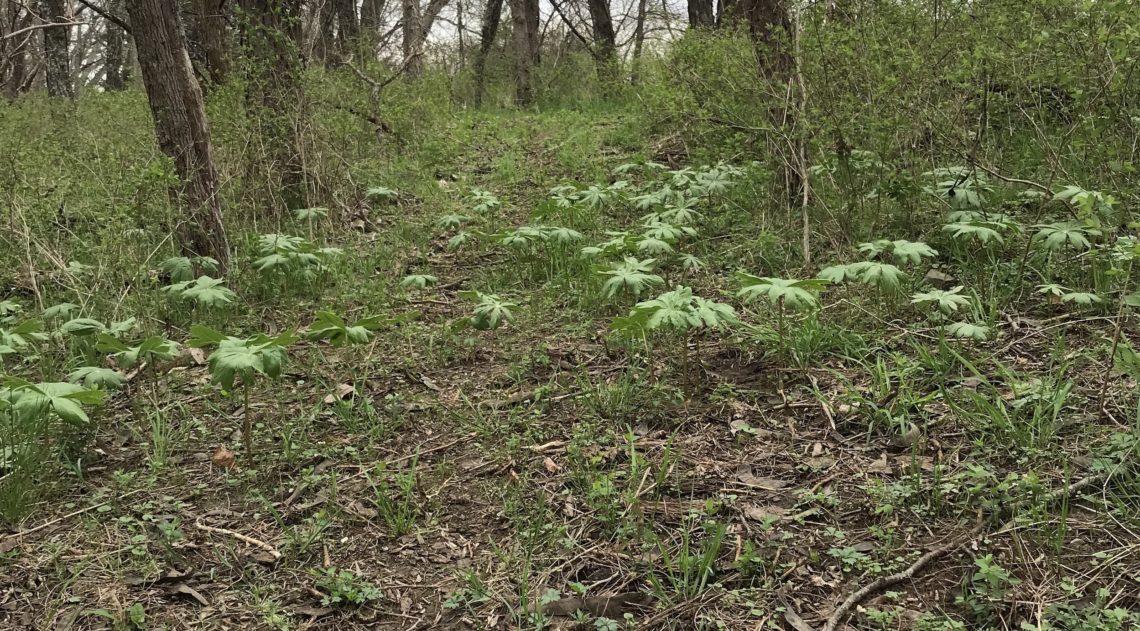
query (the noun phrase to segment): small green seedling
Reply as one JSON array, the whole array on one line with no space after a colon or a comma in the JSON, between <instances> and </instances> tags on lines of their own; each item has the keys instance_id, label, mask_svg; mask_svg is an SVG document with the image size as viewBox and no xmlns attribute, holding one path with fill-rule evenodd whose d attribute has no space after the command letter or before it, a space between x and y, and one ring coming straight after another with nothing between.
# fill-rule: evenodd
<instances>
[{"instance_id":1,"label":"small green seedling","mask_svg":"<svg viewBox=\"0 0 1140 631\"><path fill-rule=\"evenodd\" d=\"M503 325L514 321L514 315L512 309L517 308L516 304L505 301L495 294L486 294L476 291L463 291L458 295L467 300L476 302L473 315L460 321L461 326L469 325L478 330L491 330L498 329Z\"/></svg>"},{"instance_id":2,"label":"small green seedling","mask_svg":"<svg viewBox=\"0 0 1140 631\"><path fill-rule=\"evenodd\" d=\"M402 279L398 286L407 289L424 289L437 283L439 279L435 276L426 274L411 274Z\"/></svg>"},{"instance_id":3,"label":"small green seedling","mask_svg":"<svg viewBox=\"0 0 1140 631\"><path fill-rule=\"evenodd\" d=\"M328 340L332 346L337 347L352 345L365 344L372 338L374 331L393 321L389 318L378 316L371 316L359 319L349 326L341 317L330 311L321 311L316 313L316 318L306 334L306 338L314 341Z\"/></svg>"}]
</instances>

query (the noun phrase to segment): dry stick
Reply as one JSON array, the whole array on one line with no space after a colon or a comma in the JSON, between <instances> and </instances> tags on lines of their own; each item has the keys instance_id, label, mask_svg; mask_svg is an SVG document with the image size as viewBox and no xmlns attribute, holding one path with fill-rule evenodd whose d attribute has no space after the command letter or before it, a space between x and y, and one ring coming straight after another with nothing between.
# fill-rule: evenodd
<instances>
[{"instance_id":1,"label":"dry stick","mask_svg":"<svg viewBox=\"0 0 1140 631\"><path fill-rule=\"evenodd\" d=\"M196 521L195 526L199 529L208 532L227 535L254 546L262 549L268 553L275 559L279 559L283 556L275 547L265 542L242 534L231 530L204 525L200 521Z\"/></svg>"},{"instance_id":2,"label":"dry stick","mask_svg":"<svg viewBox=\"0 0 1140 631\"><path fill-rule=\"evenodd\" d=\"M140 491L135 490L127 493L112 500L107 501L74 511L58 518L51 520L40 525L29 529L8 535L1 540L5 541L20 538L44 529L63 521L71 518L91 511L107 505L114 501L121 500Z\"/></svg>"},{"instance_id":3,"label":"dry stick","mask_svg":"<svg viewBox=\"0 0 1140 631\"><path fill-rule=\"evenodd\" d=\"M901 582L912 578L932 561L955 551L975 539L983 529L983 524L979 523L967 536L935 549L922 556L909 567L897 573L882 577L851 594L830 616L821 631L835 631L848 615L852 609L872 595ZM1069 485L1053 491L1045 499L1045 504L1051 504L1076 492L1106 479L1106 474L1085 477ZM999 532L1007 530L1012 524L1013 519L1003 525Z\"/></svg>"}]
</instances>

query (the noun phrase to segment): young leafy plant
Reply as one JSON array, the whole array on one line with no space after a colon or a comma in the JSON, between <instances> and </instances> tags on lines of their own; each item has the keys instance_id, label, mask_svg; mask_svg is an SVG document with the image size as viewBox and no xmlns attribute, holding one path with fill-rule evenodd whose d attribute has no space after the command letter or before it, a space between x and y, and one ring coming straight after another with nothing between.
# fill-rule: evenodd
<instances>
[{"instance_id":1,"label":"young leafy plant","mask_svg":"<svg viewBox=\"0 0 1140 631\"><path fill-rule=\"evenodd\" d=\"M338 315L330 311L318 311L314 323L310 326L305 338L315 341L326 340L334 347L363 344L367 343L371 338L376 330L389 323L390 319L380 316L373 316L362 318L349 325Z\"/></svg>"},{"instance_id":2,"label":"young leafy plant","mask_svg":"<svg viewBox=\"0 0 1140 631\"><path fill-rule=\"evenodd\" d=\"M766 277L759 277L743 272L738 272L737 277L743 287L736 294L746 302L753 302L763 299L776 309L778 314L778 334L782 350L787 348L785 333L785 314L787 310L800 311L813 311L820 307L818 293L827 287L829 280L822 278L805 279L801 280Z\"/></svg>"},{"instance_id":3,"label":"young leafy plant","mask_svg":"<svg viewBox=\"0 0 1140 631\"><path fill-rule=\"evenodd\" d=\"M933 258L937 256L938 252L925 243L905 240L889 240L883 239L860 244L858 249L872 257L878 257L888 254L893 257L895 261L901 264L909 263L917 265L921 263L924 258Z\"/></svg>"},{"instance_id":4,"label":"young leafy plant","mask_svg":"<svg viewBox=\"0 0 1140 631\"><path fill-rule=\"evenodd\" d=\"M603 296L610 299L619 293L625 292L637 297L648 288L663 285L665 281L659 276L652 273L655 259L648 259L640 260L634 257L626 256L622 262L612 264L611 269L598 270L599 274L608 277L602 288Z\"/></svg>"},{"instance_id":5,"label":"young leafy plant","mask_svg":"<svg viewBox=\"0 0 1140 631\"><path fill-rule=\"evenodd\" d=\"M152 336L145 339L135 346L130 346L109 333L100 333L97 339L96 348L99 352L107 353L117 361L119 367L129 369L141 362L149 362L168 361L178 356L179 352L178 343L159 336Z\"/></svg>"},{"instance_id":6,"label":"young leafy plant","mask_svg":"<svg viewBox=\"0 0 1140 631\"><path fill-rule=\"evenodd\" d=\"M365 196L371 203L389 203L398 199L398 192L390 188L382 186L374 186L367 189Z\"/></svg>"},{"instance_id":7,"label":"young leafy plant","mask_svg":"<svg viewBox=\"0 0 1140 631\"><path fill-rule=\"evenodd\" d=\"M164 292L185 300L191 300L200 306L209 307L219 307L231 303L236 297L235 293L223 285L224 280L213 278L209 276L202 276L192 281L182 281L162 288Z\"/></svg>"},{"instance_id":8,"label":"young leafy plant","mask_svg":"<svg viewBox=\"0 0 1140 631\"><path fill-rule=\"evenodd\" d=\"M735 312L730 305L716 302L694 295L691 287L677 286L674 290L661 294L656 298L638 303L630 312L628 316L616 318L612 326L615 331L628 335L634 335L643 339L651 332L678 334L682 344L681 356L686 395L691 395L689 368L689 339L693 332L706 329L721 329L737 322Z\"/></svg>"},{"instance_id":9,"label":"young leafy plant","mask_svg":"<svg viewBox=\"0 0 1140 631\"><path fill-rule=\"evenodd\" d=\"M425 274L411 274L402 279L398 286L407 289L424 289L437 283L439 279L433 275Z\"/></svg>"},{"instance_id":10,"label":"young leafy plant","mask_svg":"<svg viewBox=\"0 0 1140 631\"><path fill-rule=\"evenodd\" d=\"M911 303L916 305L935 308L942 317L947 317L955 313L962 307L969 307L973 302L966 296L961 295L962 286L957 286L947 290L936 289L926 292L915 293L912 297Z\"/></svg>"},{"instance_id":11,"label":"young leafy plant","mask_svg":"<svg viewBox=\"0 0 1140 631\"><path fill-rule=\"evenodd\" d=\"M250 406L250 390L254 382L261 377L276 379L280 377L288 355L287 347L296 339L292 333L286 333L273 337L261 334L248 338L238 338L224 335L203 325L194 325L191 329L191 337L187 344L194 348L216 347L207 360L213 382L219 384L226 392L232 392L236 383L241 383L244 403L243 412L243 436L247 458L254 455L253 429L253 412Z\"/></svg>"},{"instance_id":12,"label":"young leafy plant","mask_svg":"<svg viewBox=\"0 0 1140 631\"><path fill-rule=\"evenodd\" d=\"M1098 229L1074 222L1062 222L1035 226L1039 230L1033 237L1035 243L1039 243L1044 249L1055 252L1067 248L1079 251L1084 251L1092 248L1089 236L1099 236L1103 233Z\"/></svg>"},{"instance_id":13,"label":"young leafy plant","mask_svg":"<svg viewBox=\"0 0 1140 631\"><path fill-rule=\"evenodd\" d=\"M459 293L460 297L476 302L473 315L461 321L478 330L492 330L500 328L504 324L515 321L512 310L518 305L503 300L496 294L486 294L476 291L464 291Z\"/></svg>"},{"instance_id":14,"label":"young leafy plant","mask_svg":"<svg viewBox=\"0 0 1140 631\"><path fill-rule=\"evenodd\" d=\"M82 405L99 405L105 400L105 392L87 388L71 383L35 383L15 378L7 378L0 389L0 399L9 403L17 414L25 418L38 417L52 412L61 420L71 425L82 427L90 424L90 419Z\"/></svg>"},{"instance_id":15,"label":"young leafy plant","mask_svg":"<svg viewBox=\"0 0 1140 631\"><path fill-rule=\"evenodd\" d=\"M193 280L195 278L196 270L211 273L217 273L220 264L215 258L198 256L194 257L177 256L166 259L160 265L160 270L169 278L171 283L179 283Z\"/></svg>"}]
</instances>

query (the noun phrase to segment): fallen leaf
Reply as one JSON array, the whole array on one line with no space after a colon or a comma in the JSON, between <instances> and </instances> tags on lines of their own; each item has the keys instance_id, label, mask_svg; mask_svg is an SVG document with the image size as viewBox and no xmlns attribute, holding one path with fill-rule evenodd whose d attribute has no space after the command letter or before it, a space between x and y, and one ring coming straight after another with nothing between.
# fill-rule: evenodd
<instances>
[{"instance_id":1,"label":"fallen leaf","mask_svg":"<svg viewBox=\"0 0 1140 631\"><path fill-rule=\"evenodd\" d=\"M557 473L561 468L554 460L549 457L545 457L543 462L544 466L548 472L552 473Z\"/></svg>"},{"instance_id":2,"label":"fallen leaf","mask_svg":"<svg viewBox=\"0 0 1140 631\"><path fill-rule=\"evenodd\" d=\"M199 592L185 583L181 583L171 588L172 592L190 597L204 607L209 606L209 601Z\"/></svg>"},{"instance_id":3,"label":"fallen leaf","mask_svg":"<svg viewBox=\"0 0 1140 631\"><path fill-rule=\"evenodd\" d=\"M356 390L354 385L342 383L337 386L337 391L335 394L331 393L324 398L324 403L328 404L332 404L339 400L349 400L355 396Z\"/></svg>"},{"instance_id":4,"label":"fallen leaf","mask_svg":"<svg viewBox=\"0 0 1140 631\"><path fill-rule=\"evenodd\" d=\"M771 478L759 477L753 474L751 466L746 464L742 464L737 467L736 474L737 478L746 485L772 491L777 491L787 487L789 483L781 480Z\"/></svg>"},{"instance_id":5,"label":"fallen leaf","mask_svg":"<svg viewBox=\"0 0 1140 631\"><path fill-rule=\"evenodd\" d=\"M210 461L216 466L225 469L233 469L236 465L236 457L234 453L226 448L224 445L220 445L215 451Z\"/></svg>"},{"instance_id":6,"label":"fallen leaf","mask_svg":"<svg viewBox=\"0 0 1140 631\"><path fill-rule=\"evenodd\" d=\"M202 366L207 364L207 358L205 352L199 348L189 348L188 353L195 365Z\"/></svg>"},{"instance_id":7,"label":"fallen leaf","mask_svg":"<svg viewBox=\"0 0 1140 631\"><path fill-rule=\"evenodd\" d=\"M746 509L744 513L745 517L752 520L760 522L767 521L773 519L780 519L787 515L787 509L777 505L767 505L765 506L751 506Z\"/></svg>"},{"instance_id":8,"label":"fallen leaf","mask_svg":"<svg viewBox=\"0 0 1140 631\"><path fill-rule=\"evenodd\" d=\"M436 392L440 392L441 389L436 382L429 377L425 375L421 375L420 378L421 383L426 387Z\"/></svg>"},{"instance_id":9,"label":"fallen leaf","mask_svg":"<svg viewBox=\"0 0 1140 631\"><path fill-rule=\"evenodd\" d=\"M299 616L308 616L312 618L317 618L329 615L334 612L334 609L330 608L306 607L299 607L291 609L292 613Z\"/></svg>"},{"instance_id":10,"label":"fallen leaf","mask_svg":"<svg viewBox=\"0 0 1140 631\"><path fill-rule=\"evenodd\" d=\"M542 608L544 614L550 616L572 616L578 611L584 611L595 617L602 617L621 620L624 614L649 604L650 598L646 593L632 592L609 596L598 596L583 598L574 597L564 598L545 604Z\"/></svg>"},{"instance_id":11,"label":"fallen leaf","mask_svg":"<svg viewBox=\"0 0 1140 631\"><path fill-rule=\"evenodd\" d=\"M884 451L879 458L866 467L865 471L869 473L892 474L892 469L888 461L887 455Z\"/></svg>"}]
</instances>

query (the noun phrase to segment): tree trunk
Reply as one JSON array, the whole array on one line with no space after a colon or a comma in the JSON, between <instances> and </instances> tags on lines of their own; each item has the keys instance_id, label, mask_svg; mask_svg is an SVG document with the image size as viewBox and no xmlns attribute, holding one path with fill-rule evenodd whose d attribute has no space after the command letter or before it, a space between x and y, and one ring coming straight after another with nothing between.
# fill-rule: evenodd
<instances>
[{"instance_id":1,"label":"tree trunk","mask_svg":"<svg viewBox=\"0 0 1140 631\"><path fill-rule=\"evenodd\" d=\"M633 70L631 78L631 83L637 85L640 81L641 62L645 37L645 28L647 13L647 0L638 0L638 4L634 36L633 62Z\"/></svg>"},{"instance_id":2,"label":"tree trunk","mask_svg":"<svg viewBox=\"0 0 1140 631\"><path fill-rule=\"evenodd\" d=\"M687 4L689 28L711 27L714 25L713 0L688 0Z\"/></svg>"},{"instance_id":3,"label":"tree trunk","mask_svg":"<svg viewBox=\"0 0 1140 631\"><path fill-rule=\"evenodd\" d=\"M423 70L423 66L420 52L417 47L420 26L419 22L420 14L419 0L402 0L401 22L402 26L402 50L406 72L409 77L416 78L421 77Z\"/></svg>"},{"instance_id":4,"label":"tree trunk","mask_svg":"<svg viewBox=\"0 0 1140 631\"><path fill-rule=\"evenodd\" d=\"M197 21L196 30L199 36L206 67L206 72L211 84L217 85L222 83L226 80L229 70L229 61L226 44L226 11L225 6L226 0L194 0Z\"/></svg>"},{"instance_id":5,"label":"tree trunk","mask_svg":"<svg viewBox=\"0 0 1140 631\"><path fill-rule=\"evenodd\" d=\"M46 83L49 96L74 98L74 87L70 70L69 50L71 26L54 26L42 29L44 53L46 68ZM65 0L40 0L39 6L41 15L46 23L68 23L72 21Z\"/></svg>"},{"instance_id":6,"label":"tree trunk","mask_svg":"<svg viewBox=\"0 0 1140 631\"><path fill-rule=\"evenodd\" d=\"M268 195L289 210L304 208L306 201L304 171L302 167L298 128L304 112L304 96L300 78L300 59L298 51L300 36L299 0L241 0L240 5L243 13L241 27L246 54L247 104L257 126L256 140L261 146L262 158L268 173Z\"/></svg>"},{"instance_id":7,"label":"tree trunk","mask_svg":"<svg viewBox=\"0 0 1140 631\"><path fill-rule=\"evenodd\" d=\"M616 37L608 0L588 0L588 7L591 17L593 28L594 49L599 81L603 82L603 87L608 87L616 78L617 71L616 46Z\"/></svg>"},{"instance_id":8,"label":"tree trunk","mask_svg":"<svg viewBox=\"0 0 1140 631\"><path fill-rule=\"evenodd\" d=\"M104 73L103 88L110 93L125 90L126 82L124 73L126 36L121 27L107 19L105 26L104 39ZM123 15L121 0L113 0L106 5L106 10L117 17Z\"/></svg>"},{"instance_id":9,"label":"tree trunk","mask_svg":"<svg viewBox=\"0 0 1140 631\"><path fill-rule=\"evenodd\" d=\"M487 58L496 38L501 19L503 0L487 0L483 15L480 37L480 46L474 63L475 81L475 106L481 105L485 92L485 74Z\"/></svg>"},{"instance_id":10,"label":"tree trunk","mask_svg":"<svg viewBox=\"0 0 1140 631\"><path fill-rule=\"evenodd\" d=\"M3 83L6 97L14 101L25 89L27 84L27 50L35 32L25 32L21 35L0 39L0 79ZM0 7L0 15L3 19L0 29L0 36L21 31L32 25L33 15L12 2Z\"/></svg>"},{"instance_id":11,"label":"tree trunk","mask_svg":"<svg viewBox=\"0 0 1140 631\"><path fill-rule=\"evenodd\" d=\"M356 0L335 0L335 5L337 25L337 37L338 53L342 59L346 59L352 55L360 37L360 25L356 10Z\"/></svg>"},{"instance_id":12,"label":"tree trunk","mask_svg":"<svg viewBox=\"0 0 1140 631\"><path fill-rule=\"evenodd\" d=\"M360 26L362 31L370 40L375 38L378 35L383 22L384 0L363 0L360 10Z\"/></svg>"},{"instance_id":13,"label":"tree trunk","mask_svg":"<svg viewBox=\"0 0 1140 631\"><path fill-rule=\"evenodd\" d=\"M142 74L155 125L157 140L162 151L173 160L181 183L170 191L184 218L175 230L182 252L189 256L209 256L218 260L223 273L228 264L229 247L222 220L218 191L218 176L212 157L209 126L206 118L202 93L193 72L178 14L170 10L167 0L126 0Z\"/></svg>"},{"instance_id":14,"label":"tree trunk","mask_svg":"<svg viewBox=\"0 0 1140 631\"><path fill-rule=\"evenodd\" d=\"M533 71L538 62L538 33L539 13L538 0L511 0L512 26L512 37L516 53L516 66L515 71L516 87L515 100L518 105L525 106L532 104L534 100Z\"/></svg>"}]
</instances>

